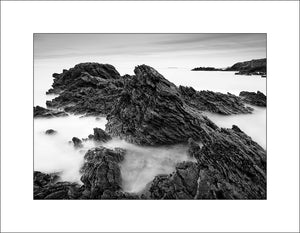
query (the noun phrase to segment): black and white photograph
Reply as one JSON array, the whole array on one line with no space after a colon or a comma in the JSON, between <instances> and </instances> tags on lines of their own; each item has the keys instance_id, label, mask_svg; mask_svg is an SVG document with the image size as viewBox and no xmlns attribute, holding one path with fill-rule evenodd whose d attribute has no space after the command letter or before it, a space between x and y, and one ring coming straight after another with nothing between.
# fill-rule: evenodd
<instances>
[{"instance_id":1,"label":"black and white photograph","mask_svg":"<svg viewBox=\"0 0 300 233\"><path fill-rule=\"evenodd\" d=\"M1 20L0 85L1 130L0 183L0 232L178 232L299 232L300 175L299 118L300 114L299 17L300 1L201 1L149 1L145 0L131 1L68 1L5 1L0 1Z\"/></svg>"},{"instance_id":2,"label":"black and white photograph","mask_svg":"<svg viewBox=\"0 0 300 233\"><path fill-rule=\"evenodd\" d=\"M262 33L214 33L186 34L33 34L34 52L34 199L143 199L147 200L176 199L192 200L201 199L267 199L267 179L266 123L267 101L266 91L267 69L267 35Z\"/></svg>"}]
</instances>

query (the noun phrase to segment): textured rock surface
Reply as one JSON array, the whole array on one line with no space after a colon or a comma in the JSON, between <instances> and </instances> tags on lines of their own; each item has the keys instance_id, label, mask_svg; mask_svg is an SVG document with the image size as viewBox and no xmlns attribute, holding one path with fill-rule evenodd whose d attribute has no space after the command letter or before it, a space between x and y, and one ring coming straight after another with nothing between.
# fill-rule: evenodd
<instances>
[{"instance_id":1,"label":"textured rock surface","mask_svg":"<svg viewBox=\"0 0 300 233\"><path fill-rule=\"evenodd\" d=\"M80 197L83 190L79 185L75 183L65 182L57 182L59 178L60 177L56 174L45 174L35 170L34 175L34 199L77 199Z\"/></svg>"},{"instance_id":2,"label":"textured rock surface","mask_svg":"<svg viewBox=\"0 0 300 233\"><path fill-rule=\"evenodd\" d=\"M101 199L101 197L106 190L113 192L121 191L121 186L122 180L121 175L120 168L118 163L124 160L125 150L118 148L113 149L115 150L108 149L104 147L98 147L91 149L86 153L84 157L85 161L81 169L82 177L81 175L81 180L84 184L85 188L85 197L92 199Z\"/></svg>"},{"instance_id":3,"label":"textured rock surface","mask_svg":"<svg viewBox=\"0 0 300 233\"><path fill-rule=\"evenodd\" d=\"M202 147L192 139L189 140L189 154L197 160L197 163L189 162L178 163L175 172L169 175L164 175L156 176L143 194L145 199L239 199L266 199L266 151L244 133L236 126L231 129L221 129L213 135L210 142L203 143Z\"/></svg>"},{"instance_id":4,"label":"textured rock surface","mask_svg":"<svg viewBox=\"0 0 300 233\"><path fill-rule=\"evenodd\" d=\"M266 199L266 151L236 126L231 129L222 129L213 136L213 140L209 143L205 143L201 149L198 148L190 151L190 152L197 160L200 169L198 185L196 198L201 199Z\"/></svg>"},{"instance_id":5,"label":"textured rock surface","mask_svg":"<svg viewBox=\"0 0 300 233\"><path fill-rule=\"evenodd\" d=\"M57 117L68 116L68 114L62 111L54 110L47 109L39 106L35 106L37 107L34 107L34 118L46 118Z\"/></svg>"},{"instance_id":6,"label":"textured rock surface","mask_svg":"<svg viewBox=\"0 0 300 233\"><path fill-rule=\"evenodd\" d=\"M206 111L226 115L245 113L252 113L253 109L245 106L243 100L239 97L229 93L227 95L225 94L209 91L196 91L191 87L187 87L179 86L179 90L185 101L188 105L198 109L202 111Z\"/></svg>"},{"instance_id":7,"label":"textured rock surface","mask_svg":"<svg viewBox=\"0 0 300 233\"><path fill-rule=\"evenodd\" d=\"M167 80L154 69L145 65L135 67L135 75L127 82L121 95L114 107L112 111L107 117L106 131L111 135L122 138L130 142L142 145L160 145L173 144L187 141L189 137L196 138L201 137L204 141L206 136L213 129L217 126L206 117L201 115L199 110L189 107L183 100L176 86Z\"/></svg>"},{"instance_id":8,"label":"textured rock surface","mask_svg":"<svg viewBox=\"0 0 300 233\"><path fill-rule=\"evenodd\" d=\"M267 103L266 97L262 92L258 91L255 93L256 92L251 92L244 91L240 92L239 96L242 97L244 102L254 105L264 107L266 107L266 101Z\"/></svg>"},{"instance_id":9,"label":"textured rock surface","mask_svg":"<svg viewBox=\"0 0 300 233\"><path fill-rule=\"evenodd\" d=\"M83 114L96 115L107 114L111 109L115 99L121 91L120 87L123 87L123 83L126 78L122 78L113 66L107 64L89 63L81 63L68 70L64 70L64 72L60 74L53 74L54 78L53 89L49 90L50 93L57 93L59 96L50 101L46 101L47 107L58 108L64 108L65 111L78 114Z\"/></svg>"},{"instance_id":10,"label":"textured rock surface","mask_svg":"<svg viewBox=\"0 0 300 233\"><path fill-rule=\"evenodd\" d=\"M149 186L148 184L149 190L145 191L142 197L145 199L149 198L150 199L193 199L196 194L197 190L197 182L199 174L199 169L197 164L193 162L184 162L177 164L175 172L169 175L162 175L156 176Z\"/></svg>"},{"instance_id":11,"label":"textured rock surface","mask_svg":"<svg viewBox=\"0 0 300 233\"><path fill-rule=\"evenodd\" d=\"M106 142L112 139L112 137L103 130L100 128L95 128L93 129L94 133L94 134L92 138L97 141L104 142Z\"/></svg>"}]
</instances>

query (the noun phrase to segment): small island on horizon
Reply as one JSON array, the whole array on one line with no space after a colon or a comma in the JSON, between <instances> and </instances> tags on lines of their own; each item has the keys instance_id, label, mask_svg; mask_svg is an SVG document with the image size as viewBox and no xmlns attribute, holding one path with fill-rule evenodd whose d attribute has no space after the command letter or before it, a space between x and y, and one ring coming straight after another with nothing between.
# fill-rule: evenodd
<instances>
[{"instance_id":1,"label":"small island on horizon","mask_svg":"<svg viewBox=\"0 0 300 233\"><path fill-rule=\"evenodd\" d=\"M238 71L234 74L239 75L261 75L261 77L266 77L267 73L266 66L266 58L262 58L264 59L253 59L249 61L240 62L236 63L230 67L225 68L205 67L197 67L192 69L191 71Z\"/></svg>"}]
</instances>

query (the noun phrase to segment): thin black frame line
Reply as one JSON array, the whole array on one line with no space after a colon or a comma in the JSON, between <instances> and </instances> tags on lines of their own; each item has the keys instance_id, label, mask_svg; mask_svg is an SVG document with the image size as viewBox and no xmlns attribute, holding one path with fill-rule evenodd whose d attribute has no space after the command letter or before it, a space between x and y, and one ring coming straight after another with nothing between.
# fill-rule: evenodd
<instances>
[{"instance_id":1,"label":"thin black frame line","mask_svg":"<svg viewBox=\"0 0 300 233\"><path fill-rule=\"evenodd\" d=\"M116 34L120 35L127 34L265 34L266 38L266 60L267 58L267 33L204 33L198 32L200 33L194 32L196 33L33 33L32 40L33 38L33 108L34 106L34 66L35 62L34 55L34 35L37 34L89 34ZM44 199L38 200L40 199L34 199L34 175L33 177L34 171L34 121L34 117L32 114L33 126L33 161L32 182L32 190L33 200L36 201L43 201ZM213 200L216 201L246 201L244 200L251 201L267 201L267 187L266 189L266 198L264 199L244 199L232 200L228 199L220 200ZM267 157L267 108L268 104L266 107L266 150L265 148L266 154L266 159ZM77 199L80 201L90 201L97 200L99 199ZM179 201L194 201L194 199L183 199L181 200L176 200ZM155 200L138 199L138 201L153 201ZM268 75L265 80L266 84L266 97L267 95L267 81ZM46 201L64 201L64 199L56 200L50 200L52 199ZM119 201L130 201L132 200L128 200L124 199L126 200L116 200ZM267 174L267 164L266 167L266 177L268 177ZM173 201L168 199L166 200L160 200L163 201ZM108 199L108 201L115 201L112 199ZM266 66L268 67L268 60ZM199 200L195 200L198 201L202 201L201 199ZM70 201L76 201L74 200L67 200ZM268 184L266 181L266 185Z\"/></svg>"}]
</instances>

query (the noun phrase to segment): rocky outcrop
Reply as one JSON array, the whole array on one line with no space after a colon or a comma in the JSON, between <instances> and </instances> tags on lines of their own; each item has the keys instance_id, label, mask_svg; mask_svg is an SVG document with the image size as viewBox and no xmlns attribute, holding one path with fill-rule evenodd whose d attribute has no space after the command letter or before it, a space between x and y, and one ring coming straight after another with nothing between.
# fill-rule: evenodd
<instances>
[{"instance_id":1,"label":"rocky outcrop","mask_svg":"<svg viewBox=\"0 0 300 233\"><path fill-rule=\"evenodd\" d=\"M48 174L42 173L38 171L34 171L34 199L78 199L81 197L83 189L81 186L76 183L64 182L58 182L59 178L60 177L56 174Z\"/></svg>"},{"instance_id":2,"label":"rocky outcrop","mask_svg":"<svg viewBox=\"0 0 300 233\"><path fill-rule=\"evenodd\" d=\"M111 194L117 191L121 191L121 187L122 181L120 168L118 163L124 160L125 150L118 148L113 149L115 150L108 149L104 147L97 147L90 150L86 153L84 157L85 161L81 169L82 174L81 179L85 187L84 194L86 198L91 199L101 199L102 195L107 198L107 197L117 195L121 194Z\"/></svg>"},{"instance_id":3,"label":"rocky outcrop","mask_svg":"<svg viewBox=\"0 0 300 233\"><path fill-rule=\"evenodd\" d=\"M45 134L50 135L54 135L58 132L52 129L49 129L45 131Z\"/></svg>"},{"instance_id":4,"label":"rocky outcrop","mask_svg":"<svg viewBox=\"0 0 300 233\"><path fill-rule=\"evenodd\" d=\"M231 129L220 129L213 134L210 142L204 142L201 147L192 139L189 140L189 153L191 157L195 158L197 162L189 162L179 163L176 167L176 171L169 175L164 175L156 176L144 193L144 198L155 199L266 199L266 151L236 126Z\"/></svg>"},{"instance_id":5,"label":"rocky outcrop","mask_svg":"<svg viewBox=\"0 0 300 233\"><path fill-rule=\"evenodd\" d=\"M59 96L50 101L46 102L47 106L53 108L63 108L65 111L77 114L98 115L107 114L111 109L114 101L118 96L123 86L124 80L129 77L121 77L120 75L113 66L107 64L89 63L81 63L68 70L64 70L64 72L60 74L54 74L53 90L49 92L59 94Z\"/></svg>"},{"instance_id":6,"label":"rocky outcrop","mask_svg":"<svg viewBox=\"0 0 300 233\"><path fill-rule=\"evenodd\" d=\"M69 70L65 70L60 74L54 74L53 93L59 94L59 96L50 101L45 102L49 108L63 109L67 112L78 114L93 115L108 115L114 109L118 99L126 93L130 95L133 93L128 93L128 88L133 86L136 79L140 83L139 77L143 76L145 80L156 79L156 82L163 84L157 86L170 85L170 90L165 90L164 94L170 91L171 95L177 92L177 98L181 98L184 103L202 111L209 111L221 114L230 114L248 113L252 110L244 106L240 98L229 93L227 94L216 93L209 91L204 91L198 92L191 88L182 86L178 88L163 77L155 70L155 72L144 69L143 73L132 76L128 75L120 76L113 66L94 63L82 63ZM136 69L137 72L147 66L143 65ZM151 88L151 84L146 81L144 84ZM150 76L147 78L144 76Z\"/></svg>"},{"instance_id":7,"label":"rocky outcrop","mask_svg":"<svg viewBox=\"0 0 300 233\"><path fill-rule=\"evenodd\" d=\"M92 136L93 137L88 137L94 139L96 141L102 142L106 142L112 139L112 137L103 130L100 128L95 128L93 129L94 133Z\"/></svg>"},{"instance_id":8,"label":"rocky outcrop","mask_svg":"<svg viewBox=\"0 0 300 233\"><path fill-rule=\"evenodd\" d=\"M250 61L239 62L234 64L234 65L226 69L226 71L239 71L239 72L235 74L244 75L261 75L265 77L266 77L267 69L267 63L266 58L262 59L254 59Z\"/></svg>"},{"instance_id":9,"label":"rocky outcrop","mask_svg":"<svg viewBox=\"0 0 300 233\"><path fill-rule=\"evenodd\" d=\"M82 140L78 139L80 138L74 137L72 139L73 144L75 148L79 148L83 147Z\"/></svg>"},{"instance_id":10,"label":"rocky outcrop","mask_svg":"<svg viewBox=\"0 0 300 233\"><path fill-rule=\"evenodd\" d=\"M221 129L218 133L214 135L214 140L210 143L204 143L203 147L192 150L190 152L197 160L200 169L197 190L196 199L266 199L266 151L236 126L231 129Z\"/></svg>"},{"instance_id":11,"label":"rocky outcrop","mask_svg":"<svg viewBox=\"0 0 300 233\"><path fill-rule=\"evenodd\" d=\"M141 145L164 145L185 142L191 137L196 139L201 138L204 140L209 132L218 127L206 117L202 115L200 111L187 105L184 101L176 86L167 80L154 69L145 65L134 68L135 75L126 83L120 96L114 106L112 111L108 114L107 119L106 130L110 135L122 138L129 142Z\"/></svg>"},{"instance_id":12,"label":"rocky outcrop","mask_svg":"<svg viewBox=\"0 0 300 233\"><path fill-rule=\"evenodd\" d=\"M206 111L219 114L226 115L246 113L250 113L254 110L250 107L246 107L242 99L241 98L230 93L224 94L216 92L208 91L196 91L194 88L190 87L179 86L179 92L183 97L186 103L190 106L198 109L201 111Z\"/></svg>"},{"instance_id":13,"label":"rocky outcrop","mask_svg":"<svg viewBox=\"0 0 300 233\"><path fill-rule=\"evenodd\" d=\"M252 105L254 105L262 107L266 107L266 97L262 92L258 91L255 93L256 92L251 92L243 91L241 92L240 92L239 96L243 98L243 101Z\"/></svg>"},{"instance_id":14,"label":"rocky outcrop","mask_svg":"<svg viewBox=\"0 0 300 233\"><path fill-rule=\"evenodd\" d=\"M62 111L54 110L47 109L39 106L35 106L37 107L34 107L34 118L46 118L57 117L68 116L68 114Z\"/></svg>"},{"instance_id":15,"label":"rocky outcrop","mask_svg":"<svg viewBox=\"0 0 300 233\"><path fill-rule=\"evenodd\" d=\"M148 184L148 190L144 191L142 195L142 199L193 199L196 194L197 190L197 182L199 174L199 169L197 164L193 162L184 162L177 164L175 172L169 175L162 175L156 176L149 186Z\"/></svg>"}]
</instances>

